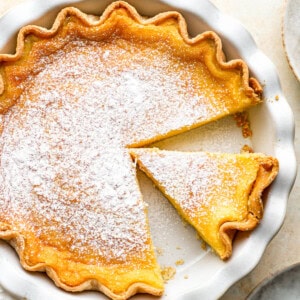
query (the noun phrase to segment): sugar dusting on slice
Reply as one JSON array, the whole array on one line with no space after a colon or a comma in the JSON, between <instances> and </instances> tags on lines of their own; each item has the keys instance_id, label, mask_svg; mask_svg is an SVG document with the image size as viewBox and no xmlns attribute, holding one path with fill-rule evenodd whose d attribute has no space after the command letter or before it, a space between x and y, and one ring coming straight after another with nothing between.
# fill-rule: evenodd
<instances>
[{"instance_id":1,"label":"sugar dusting on slice","mask_svg":"<svg viewBox=\"0 0 300 300\"><path fill-rule=\"evenodd\" d=\"M188 153L172 151L146 151L142 150L137 150L137 156L141 163L149 173L153 175L156 181L165 189L165 193L177 202L181 209L182 209L190 214L197 213L198 209L203 205L209 205L209 202L211 191L210 187L212 182L216 185L220 185L220 179L218 179L218 164L214 161L209 159L206 153Z\"/></svg>"},{"instance_id":2,"label":"sugar dusting on slice","mask_svg":"<svg viewBox=\"0 0 300 300\"><path fill-rule=\"evenodd\" d=\"M140 50L133 45L131 49L118 48L114 42L99 44L100 42L76 40L66 44L64 48L38 62L45 67L39 73L22 84L23 92L18 103L3 118L3 130L1 140L1 178L0 203L8 217L16 220L20 231L31 230L47 245L67 248L78 255L89 253L93 255L125 262L129 255L146 252L149 246L144 204L135 177L135 170L125 146L153 138L158 134L164 134L208 117L214 111L205 101L205 97L194 90L191 80L184 71L178 71L179 65L166 54L152 49ZM56 244L49 237L56 236L61 242Z\"/></svg>"},{"instance_id":3,"label":"sugar dusting on slice","mask_svg":"<svg viewBox=\"0 0 300 300\"><path fill-rule=\"evenodd\" d=\"M181 152L175 151L155 150L151 149L134 149L132 152L147 174L151 175L163 190L186 215L197 218L202 215L201 222L206 222L206 213L219 214L223 207L227 207L238 212L240 208L235 201L235 197L236 187L239 185L242 174L242 170L236 166L238 160L233 155L221 156L223 155L201 152ZM227 168L230 163L231 168Z\"/></svg>"}]
</instances>

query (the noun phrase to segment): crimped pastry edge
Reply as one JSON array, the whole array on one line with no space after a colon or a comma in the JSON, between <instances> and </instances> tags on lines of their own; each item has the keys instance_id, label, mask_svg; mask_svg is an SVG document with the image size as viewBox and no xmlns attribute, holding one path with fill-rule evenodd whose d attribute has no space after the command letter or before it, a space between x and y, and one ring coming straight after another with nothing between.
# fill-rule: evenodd
<instances>
[{"instance_id":1,"label":"crimped pastry edge","mask_svg":"<svg viewBox=\"0 0 300 300\"><path fill-rule=\"evenodd\" d=\"M185 19L179 12L171 11L160 13L150 18L145 18L141 16L133 6L124 1L116 1L109 5L98 19L96 16L87 15L75 7L66 7L59 12L55 20L51 29L46 29L46 28L34 25L28 25L22 28L18 33L16 50L15 54L0 54L0 64L2 61L11 62L16 61L22 57L25 39L28 34L33 34L40 38L48 38L54 36L58 31L60 27L68 16L75 16L87 26L96 26L105 23L105 22L113 11L120 8L126 9L132 19L138 23L143 25L152 24L156 25L168 19L176 19L178 24L179 32L185 43L191 45L195 44L204 39L211 39L215 42L216 48L216 59L220 66L225 69L241 69L245 92L248 97L256 98L256 103L261 102L260 96L262 92L262 89L259 83L255 78L249 77L249 69L246 63L240 59L236 59L228 61L225 60L225 55L222 49L222 42L218 35L212 31L206 31L190 39L187 29L187 25ZM0 96L4 91L4 84L3 79L0 75Z\"/></svg>"},{"instance_id":2,"label":"crimped pastry edge","mask_svg":"<svg viewBox=\"0 0 300 300\"><path fill-rule=\"evenodd\" d=\"M0 231L0 238L5 240L15 249L19 256L21 265L25 270L30 271L35 271L44 272L54 281L55 285L67 291L72 292L80 292L86 290L94 290L99 291L103 293L109 297L114 300L125 300L138 293L148 293L155 296L162 296L163 290L155 288L149 285L142 282L136 282L130 285L128 289L124 293L120 294L114 293L104 285L100 283L95 279L87 280L81 284L73 287L65 284L61 281L59 277L53 268L47 266L46 263L41 263L31 266L27 264L23 258L24 257L25 241L24 237L17 232L9 230Z\"/></svg>"},{"instance_id":3,"label":"crimped pastry edge","mask_svg":"<svg viewBox=\"0 0 300 300\"><path fill-rule=\"evenodd\" d=\"M259 165L259 169L257 174L257 178L264 178L264 180L256 181L254 182L248 200L249 214L241 221L229 221L225 222L220 226L219 231L220 238L226 248L223 254L217 253L222 260L226 260L230 258L232 254L232 244L236 231L251 231L258 225L263 216L262 192L273 182L277 175L279 170L279 163L276 158L260 153L252 153L248 155L254 156ZM155 179L147 170L143 163L139 159L138 148L131 148L129 151L134 161L139 167L155 184L168 200L172 199L164 192L164 190ZM156 152L159 148L147 148L152 152ZM188 151L184 153L193 153ZM171 151L175 153L179 151Z\"/></svg>"},{"instance_id":4,"label":"crimped pastry edge","mask_svg":"<svg viewBox=\"0 0 300 300\"><path fill-rule=\"evenodd\" d=\"M258 153L252 153L257 156L255 158L259 163L259 168L257 177L264 179L259 181L256 180L253 185L251 192L249 196L249 200L248 204L249 210L248 216L241 222L226 222L221 225L219 230L220 238L225 246L225 250L224 254L220 256L223 261L231 257L232 251L232 242L234 235L235 231L250 231L254 229L259 223L263 216L263 212L264 210L262 202L262 194L265 189L273 182L278 173L279 168L279 164L277 159L269 156L260 157Z\"/></svg>"}]
</instances>

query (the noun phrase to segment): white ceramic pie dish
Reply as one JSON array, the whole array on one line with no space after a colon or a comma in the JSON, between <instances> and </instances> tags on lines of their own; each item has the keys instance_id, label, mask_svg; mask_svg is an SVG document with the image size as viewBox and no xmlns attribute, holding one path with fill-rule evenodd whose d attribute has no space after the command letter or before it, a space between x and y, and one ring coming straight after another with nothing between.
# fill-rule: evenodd
<instances>
[{"instance_id":1,"label":"white ceramic pie dish","mask_svg":"<svg viewBox=\"0 0 300 300\"><path fill-rule=\"evenodd\" d=\"M217 299L235 282L250 272L258 263L266 247L283 223L288 197L296 176L296 163L293 144L294 134L294 123L292 113L283 95L275 68L268 58L259 51L249 33L237 22L219 12L209 1L183 0L143 1L133 0L128 2L134 5L141 14L151 16L170 9L182 12L187 21L190 34L195 35L209 29L216 31L222 38L225 52L228 59L241 58L246 61L251 71L251 75L257 78L264 86L264 103L250 111L250 118L253 136L250 140L244 140L230 117L205 127L159 143L162 148L184 150L232 151L237 152L246 143L252 146L255 151L273 155L279 159L280 171L276 180L272 185L265 198L265 215L259 227L246 239L244 234L239 234L234 243L233 257L224 263L208 249L201 249L201 243L196 238L193 230L182 225L181 220L168 203L143 175L139 174L142 191L145 199L149 204L150 225L155 245L164 253L158 256L161 266L175 266L176 260L183 259L185 263L177 267L177 274L166 286L166 292L162 299L182 300L199 299ZM86 292L75 294L67 293L59 289L44 274L30 273L23 270L13 249L4 242L0 242L0 284L16 297L31 299L107 299L99 292ZM75 6L87 13L99 15L111 1L87 0L32 0L16 7L0 19L0 52L14 52L15 38L18 29L27 24L35 24L50 27L58 11L64 6ZM157 298L139 294L132 299L155 299Z\"/></svg>"}]
</instances>

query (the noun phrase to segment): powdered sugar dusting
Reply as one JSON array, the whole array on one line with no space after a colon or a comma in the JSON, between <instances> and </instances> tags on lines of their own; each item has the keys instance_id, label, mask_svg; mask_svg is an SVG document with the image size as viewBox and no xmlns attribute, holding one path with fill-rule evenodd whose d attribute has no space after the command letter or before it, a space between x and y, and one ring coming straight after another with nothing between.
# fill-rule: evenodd
<instances>
[{"instance_id":1,"label":"powdered sugar dusting","mask_svg":"<svg viewBox=\"0 0 300 300\"><path fill-rule=\"evenodd\" d=\"M204 153L196 153L188 152L188 153L172 151L159 151L143 150L135 150L141 163L165 189L166 194L176 201L181 208L190 214L197 213L198 209L203 205L209 206L211 191L210 187L212 182L216 185L220 185L220 179L218 179L218 167L216 162L212 160Z\"/></svg>"},{"instance_id":2,"label":"powdered sugar dusting","mask_svg":"<svg viewBox=\"0 0 300 300\"><path fill-rule=\"evenodd\" d=\"M134 44L128 49L118 41L100 43L93 41L75 40L66 44L62 49L40 61L39 73L22 84L23 92L18 103L4 116L4 128L1 141L1 172L3 187L0 197L4 207L11 212L7 215L24 221L19 224L31 224L32 230L47 244L55 243L49 239L55 235L72 251L79 254L88 252L109 259L125 261L128 255L145 252L149 247L144 205L135 177L135 170L125 146L149 140L156 136L206 119L213 111L206 101L204 96L196 90L186 70L177 72L182 63L174 61L168 54L149 48L140 50Z\"/></svg>"},{"instance_id":3,"label":"powdered sugar dusting","mask_svg":"<svg viewBox=\"0 0 300 300\"><path fill-rule=\"evenodd\" d=\"M229 207L234 210L237 206L234 202L235 187L238 183L241 176L241 171L234 167L237 162L234 156L223 157L222 155L214 154L210 154L203 152L185 152L145 149L134 149L133 152L137 157L146 173L150 173L164 190L164 193L174 200L177 205L188 215L194 217L204 216L202 223L206 220L205 215L208 211L219 210L222 206ZM227 168L229 161L232 168Z\"/></svg>"}]
</instances>

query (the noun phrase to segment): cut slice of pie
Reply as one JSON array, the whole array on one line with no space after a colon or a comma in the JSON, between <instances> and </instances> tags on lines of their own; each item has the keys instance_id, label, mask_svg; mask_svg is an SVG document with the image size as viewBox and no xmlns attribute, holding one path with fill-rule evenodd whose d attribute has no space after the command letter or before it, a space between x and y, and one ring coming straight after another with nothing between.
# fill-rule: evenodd
<instances>
[{"instance_id":1,"label":"cut slice of pie","mask_svg":"<svg viewBox=\"0 0 300 300\"><path fill-rule=\"evenodd\" d=\"M232 239L236 230L247 231L256 227L263 215L263 208L261 196L263 191L276 177L278 170L278 161L274 158L256 153L231 154L198 152L183 152L160 150L156 148L130 149L132 156L138 164L141 170L145 172L173 205L181 216L196 229L199 234L223 260L230 257L232 253Z\"/></svg>"},{"instance_id":2,"label":"cut slice of pie","mask_svg":"<svg viewBox=\"0 0 300 300\"><path fill-rule=\"evenodd\" d=\"M79 291L87 289L100 290L113 299L125 299L138 292L145 292L155 295L163 294L163 282L154 253L148 225L147 213L135 175L135 167L128 152L129 147L139 147L243 110L260 102L260 87L255 79L250 79L247 65L241 60L225 62L219 37L214 32L206 32L192 39L188 37L185 21L178 12L163 13L151 18L141 17L131 5L121 1L112 3L104 12L101 17L89 16L74 8L65 8L59 14L51 30L31 25L22 28L18 36L16 54L0 54L0 97L1 129L0 152L1 156L0 177L0 238L9 240L18 252L23 267L32 271L46 271L57 285L69 291Z\"/></svg>"}]
</instances>

